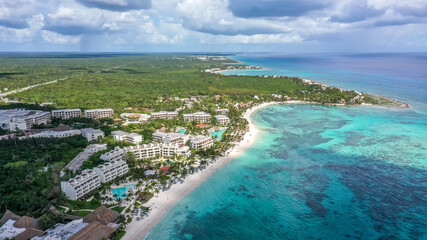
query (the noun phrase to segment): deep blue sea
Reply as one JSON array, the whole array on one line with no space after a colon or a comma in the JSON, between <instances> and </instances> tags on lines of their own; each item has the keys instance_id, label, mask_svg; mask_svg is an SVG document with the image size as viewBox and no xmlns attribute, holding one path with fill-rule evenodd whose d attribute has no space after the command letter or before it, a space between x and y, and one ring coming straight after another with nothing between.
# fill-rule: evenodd
<instances>
[{"instance_id":1,"label":"deep blue sea","mask_svg":"<svg viewBox=\"0 0 427 240\"><path fill-rule=\"evenodd\" d=\"M238 55L232 58L251 65L262 65L265 69L258 71L232 71L225 74L298 76L345 88L389 96L411 104L411 109L391 109L379 107L326 107L307 104L301 105L275 105L257 111L252 117L261 133L255 144L241 156L218 171L175 206L150 233L147 239L393 239L427 239L427 54L313 54L291 55L266 53Z\"/></svg>"}]
</instances>

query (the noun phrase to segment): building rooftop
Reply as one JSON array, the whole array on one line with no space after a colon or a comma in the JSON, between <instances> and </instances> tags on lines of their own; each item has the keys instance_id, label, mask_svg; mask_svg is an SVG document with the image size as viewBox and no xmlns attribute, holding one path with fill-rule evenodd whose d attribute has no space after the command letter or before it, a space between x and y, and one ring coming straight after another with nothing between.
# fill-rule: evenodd
<instances>
[{"instance_id":1,"label":"building rooftop","mask_svg":"<svg viewBox=\"0 0 427 240\"><path fill-rule=\"evenodd\" d=\"M78 219L70 222L66 224L56 224L55 227L50 229L46 230L47 234L44 236L35 238L32 240L67 240L85 227L89 225L88 223L84 223L82 219Z\"/></svg>"},{"instance_id":2,"label":"building rooftop","mask_svg":"<svg viewBox=\"0 0 427 240\"><path fill-rule=\"evenodd\" d=\"M198 142L202 141L213 138L209 136L199 135L194 137L191 139L191 142Z\"/></svg>"},{"instance_id":3,"label":"building rooftop","mask_svg":"<svg viewBox=\"0 0 427 240\"><path fill-rule=\"evenodd\" d=\"M113 223L116 221L120 214L119 213L104 206L101 206L95 210L91 213L85 217L83 218L83 222L90 223L97 221L105 225L110 224L108 223Z\"/></svg>"},{"instance_id":4,"label":"building rooftop","mask_svg":"<svg viewBox=\"0 0 427 240\"><path fill-rule=\"evenodd\" d=\"M70 238L68 239L71 240L97 240L108 239L109 236L117 230L117 229L110 226L107 226L96 221L94 221L85 227Z\"/></svg>"}]
</instances>

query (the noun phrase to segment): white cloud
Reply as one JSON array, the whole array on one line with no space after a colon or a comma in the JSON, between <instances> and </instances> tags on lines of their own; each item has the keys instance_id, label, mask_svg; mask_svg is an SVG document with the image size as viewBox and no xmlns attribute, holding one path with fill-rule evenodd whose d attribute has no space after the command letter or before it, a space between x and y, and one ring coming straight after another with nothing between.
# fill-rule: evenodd
<instances>
[{"instance_id":1,"label":"white cloud","mask_svg":"<svg viewBox=\"0 0 427 240\"><path fill-rule=\"evenodd\" d=\"M43 30L42 31L42 36L45 41L49 43L58 44L76 44L80 42L81 36L72 36L62 35L54 32Z\"/></svg>"},{"instance_id":2,"label":"white cloud","mask_svg":"<svg viewBox=\"0 0 427 240\"><path fill-rule=\"evenodd\" d=\"M217 46L230 44L234 46L241 45L243 50L246 46L280 44L284 45L311 42L322 42L327 44L331 41L347 42L356 45L377 45L381 38L380 33L392 39L388 44L414 46L421 46L426 41L426 34L420 34L427 26L427 1L423 0L402 1L398 0L328 0L327 7L319 8L309 11L302 10L291 16L281 16L279 11L272 13L258 13L251 15L251 9L267 9L275 6L282 7L294 1L271 0L277 5L263 6L254 0L246 2L254 6L248 6L243 10L236 9L236 3L242 4L243 0L157 0L152 2L151 9L147 4L151 1L121 0L0 0L0 43L33 43L28 45L48 44L57 45L80 45L85 50L95 46L99 49L105 46L105 50L143 48L147 46L171 46L170 49L180 50L187 46L189 50L194 46ZM377 37L371 37L363 42L358 43L354 41L355 36L372 34L379 32ZM389 33L390 29L397 32L404 32L406 36L414 36L414 40L406 37L394 38ZM262 0L262 4L268 4L270 0ZM302 5L295 4L295 9ZM119 9L111 9L117 5Z\"/></svg>"},{"instance_id":3,"label":"white cloud","mask_svg":"<svg viewBox=\"0 0 427 240\"><path fill-rule=\"evenodd\" d=\"M219 35L250 35L261 34L282 33L291 31L292 29L283 22L271 21L263 19L247 19L234 17L230 10L228 8L228 0L185 0L177 4L176 14L182 21L184 27L190 30Z\"/></svg>"}]
</instances>

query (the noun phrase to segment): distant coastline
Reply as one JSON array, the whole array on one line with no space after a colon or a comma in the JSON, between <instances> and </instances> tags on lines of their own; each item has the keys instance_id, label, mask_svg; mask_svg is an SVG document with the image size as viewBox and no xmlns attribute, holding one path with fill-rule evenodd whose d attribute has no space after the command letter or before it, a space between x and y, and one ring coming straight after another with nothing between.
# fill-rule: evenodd
<instances>
[{"instance_id":1,"label":"distant coastline","mask_svg":"<svg viewBox=\"0 0 427 240\"><path fill-rule=\"evenodd\" d=\"M351 105L345 104L333 104L316 102L304 101L297 101L300 103L307 103L324 105L341 106L352 106L375 105L380 106L388 108L411 108L410 104L402 102L398 100L391 97L376 94L364 93L360 93L363 98L367 98L371 99L375 103L350 104ZM205 70L206 73L223 75L223 72L228 71L232 71L247 70L249 71L266 69L264 67L260 66L247 65L243 62L239 61L226 57L228 60L242 64L242 65L237 68L229 67L225 69L220 68L210 69ZM314 84L319 85L323 87L331 87L320 82L302 78L300 77L293 77L281 75L258 75L259 77L288 78L292 78L300 80L303 84ZM251 76L249 75L239 75L242 76ZM342 88L337 87L338 89L343 90ZM358 93L360 92L354 91Z\"/></svg>"}]
</instances>

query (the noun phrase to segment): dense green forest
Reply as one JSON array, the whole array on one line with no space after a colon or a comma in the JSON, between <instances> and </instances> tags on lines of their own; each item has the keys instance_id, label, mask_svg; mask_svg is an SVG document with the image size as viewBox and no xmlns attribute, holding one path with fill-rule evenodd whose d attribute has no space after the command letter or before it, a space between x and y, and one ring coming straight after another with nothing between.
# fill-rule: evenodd
<instances>
[{"instance_id":1,"label":"dense green forest","mask_svg":"<svg viewBox=\"0 0 427 240\"><path fill-rule=\"evenodd\" d=\"M62 55L40 54L0 54L0 91L5 91L4 89L12 90L36 84L69 77L94 73L98 72L104 69L109 69L117 66L118 62L123 65L132 60L127 55L95 54L66 54ZM111 61L112 57L114 57L116 61Z\"/></svg>"},{"instance_id":2,"label":"dense green forest","mask_svg":"<svg viewBox=\"0 0 427 240\"><path fill-rule=\"evenodd\" d=\"M34 138L22 140L15 139L9 140L0 140L0 214L9 209L20 215L28 215L38 217L42 215L46 210L45 208L60 196L60 183L59 173L61 169L89 144L87 140L80 136L75 136L66 138Z\"/></svg>"},{"instance_id":3,"label":"dense green forest","mask_svg":"<svg viewBox=\"0 0 427 240\"><path fill-rule=\"evenodd\" d=\"M68 74L68 79L57 83L35 88L30 90L9 96L9 98L16 98L22 101L39 103L48 102L53 102L55 107L91 108L102 107L110 107L118 110L127 107L151 107L164 110L172 110L183 104L175 101L167 101L159 102L157 97L175 97L197 95L212 95L216 94L238 96L269 95L273 93L287 95L304 99L327 103L335 103L342 99L351 99L357 94L353 92L342 92L338 89L324 89L320 86L304 84L297 78L282 78L247 76L224 76L217 74L208 74L201 71L209 68L222 67L232 60L210 61L202 61L191 56L179 55L131 55L127 56L116 56L97 58L78 58L58 59L57 63L55 59L44 60L40 62L45 69L55 68L59 65L61 70L70 64L78 68L77 72L81 73L83 67L85 74L75 75L64 72L64 76ZM17 64L25 60L17 59ZM4 67L1 71L11 71ZM99 69L108 69L103 71Z\"/></svg>"}]
</instances>

